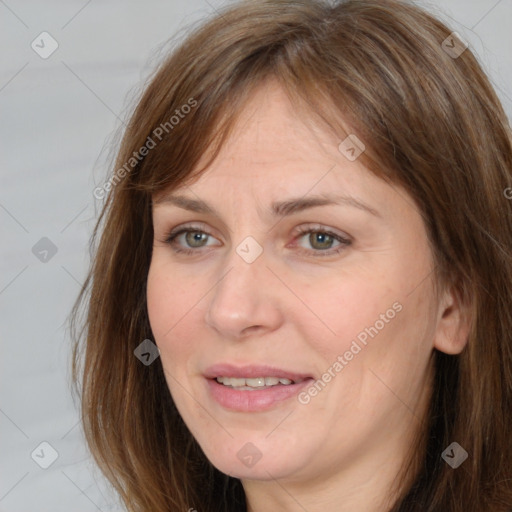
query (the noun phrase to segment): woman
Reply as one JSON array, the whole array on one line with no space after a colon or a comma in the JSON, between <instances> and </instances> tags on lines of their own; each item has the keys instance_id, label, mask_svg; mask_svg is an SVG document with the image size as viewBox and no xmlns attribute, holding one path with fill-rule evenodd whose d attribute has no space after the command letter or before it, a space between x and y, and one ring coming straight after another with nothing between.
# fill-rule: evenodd
<instances>
[{"instance_id":1,"label":"woman","mask_svg":"<svg viewBox=\"0 0 512 512\"><path fill-rule=\"evenodd\" d=\"M85 435L97 462L118 491L129 511L251 511L282 510L502 512L512 510L512 204L504 193L512 184L512 149L509 124L496 94L461 37L418 7L393 0L349 0L335 5L315 0L285 1L242 2L225 10L188 37L161 66L142 96L126 131L112 179L94 192L97 198L109 193L94 235L101 235L90 274L75 308L76 322L80 303L88 304L83 351L76 335L74 377L81 387Z\"/></svg>"}]
</instances>

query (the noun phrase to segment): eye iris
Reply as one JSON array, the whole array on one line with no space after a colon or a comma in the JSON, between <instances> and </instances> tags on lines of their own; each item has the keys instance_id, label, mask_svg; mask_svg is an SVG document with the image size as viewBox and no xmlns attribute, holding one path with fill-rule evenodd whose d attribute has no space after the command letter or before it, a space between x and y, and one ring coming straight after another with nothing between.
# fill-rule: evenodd
<instances>
[{"instance_id":1,"label":"eye iris","mask_svg":"<svg viewBox=\"0 0 512 512\"><path fill-rule=\"evenodd\" d=\"M315 232L317 233L311 233L309 238L310 242L313 247L322 249L329 248L332 242L332 236L324 233ZM320 247L316 246L315 245L318 240L320 243Z\"/></svg>"},{"instance_id":2,"label":"eye iris","mask_svg":"<svg viewBox=\"0 0 512 512\"><path fill-rule=\"evenodd\" d=\"M195 241L196 242L206 241L207 234L199 231L190 231L186 233L186 243L193 247L201 247L202 245L203 244L195 245Z\"/></svg>"}]
</instances>

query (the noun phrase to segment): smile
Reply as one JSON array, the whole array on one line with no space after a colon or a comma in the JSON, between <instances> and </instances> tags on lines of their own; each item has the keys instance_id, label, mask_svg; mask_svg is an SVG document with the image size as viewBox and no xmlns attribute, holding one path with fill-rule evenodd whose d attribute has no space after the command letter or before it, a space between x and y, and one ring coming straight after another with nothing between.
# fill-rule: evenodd
<instances>
[{"instance_id":1,"label":"smile","mask_svg":"<svg viewBox=\"0 0 512 512\"><path fill-rule=\"evenodd\" d=\"M239 390L254 390L267 388L282 385L286 386L300 382L305 379L300 379L296 381L291 380L287 378L267 377L246 378L226 377L217 377L216 381L220 384Z\"/></svg>"},{"instance_id":2,"label":"smile","mask_svg":"<svg viewBox=\"0 0 512 512\"><path fill-rule=\"evenodd\" d=\"M299 392L314 379L308 374L301 374L267 365L254 365L238 366L230 364L219 364L210 367L204 372L207 394L211 400L219 405L224 409L241 412L257 412L282 407L285 402L291 398L296 397Z\"/></svg>"}]
</instances>

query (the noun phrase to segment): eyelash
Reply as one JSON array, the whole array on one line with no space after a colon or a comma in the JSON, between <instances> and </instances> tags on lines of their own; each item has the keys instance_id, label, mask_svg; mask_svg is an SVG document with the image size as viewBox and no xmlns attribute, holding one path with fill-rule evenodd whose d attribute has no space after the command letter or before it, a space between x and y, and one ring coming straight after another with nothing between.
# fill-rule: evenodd
<instances>
[{"instance_id":1,"label":"eyelash","mask_svg":"<svg viewBox=\"0 0 512 512\"><path fill-rule=\"evenodd\" d=\"M326 256L331 256L339 253L351 244L351 240L343 237L333 232L326 229L305 227L301 227L297 229L298 232L297 239L307 234L314 233L319 233L327 235L338 241L341 245L335 249L321 250L304 250L310 254L315 252L315 256L321 257ZM188 255L196 254L200 248L190 249L178 248L174 240L181 234L189 232L196 232L212 236L211 234L204 230L202 226L191 226L184 226L176 230L172 230L165 238L163 242L172 246L173 250L177 253L180 253Z\"/></svg>"}]
</instances>

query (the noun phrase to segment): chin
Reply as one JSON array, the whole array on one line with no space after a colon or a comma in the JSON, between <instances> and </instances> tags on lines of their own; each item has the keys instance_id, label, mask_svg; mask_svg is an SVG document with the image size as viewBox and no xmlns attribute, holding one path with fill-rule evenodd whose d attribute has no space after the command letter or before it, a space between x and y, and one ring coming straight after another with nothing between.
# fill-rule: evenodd
<instances>
[{"instance_id":1,"label":"chin","mask_svg":"<svg viewBox=\"0 0 512 512\"><path fill-rule=\"evenodd\" d=\"M275 439L265 438L269 434L262 433L259 437L252 432L245 436L240 434L227 440L224 435L218 440L214 437L206 436L201 439L196 438L206 456L213 466L223 473L239 479L270 480L285 478L300 474L302 469L307 468L310 461L302 446L299 452L296 445L300 445L289 438L285 440L277 435Z\"/></svg>"}]
</instances>

